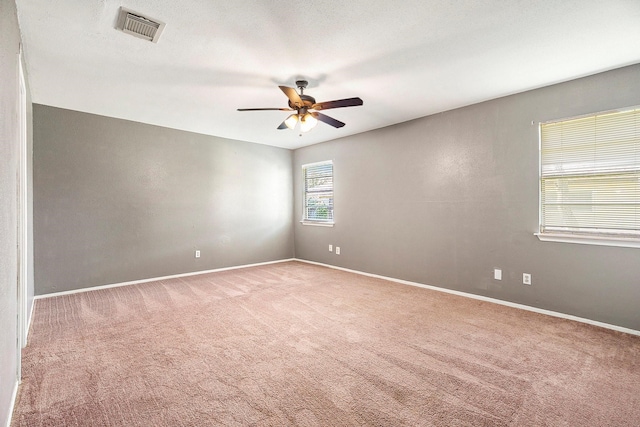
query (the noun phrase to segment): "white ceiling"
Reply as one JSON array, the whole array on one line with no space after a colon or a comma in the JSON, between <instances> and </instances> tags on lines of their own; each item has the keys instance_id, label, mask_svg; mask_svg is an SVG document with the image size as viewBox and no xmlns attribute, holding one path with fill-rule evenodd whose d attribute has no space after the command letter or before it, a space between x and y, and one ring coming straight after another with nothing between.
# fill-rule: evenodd
<instances>
[{"instance_id":1,"label":"white ceiling","mask_svg":"<svg viewBox=\"0 0 640 427\"><path fill-rule=\"evenodd\" d=\"M181 0L16 0L33 102L53 106L217 136L289 148L295 148L358 133L474 103L640 62L640 0L352 0L348 1L330 0ZM306 92L321 101L360 96L365 106L324 111L347 125L339 130L322 123L302 136L291 130L275 130L289 113L280 111L238 112L237 108L286 107L287 99L277 85L292 86L300 76L311 82ZM167 23L157 45L114 29L121 5Z\"/></svg>"}]
</instances>

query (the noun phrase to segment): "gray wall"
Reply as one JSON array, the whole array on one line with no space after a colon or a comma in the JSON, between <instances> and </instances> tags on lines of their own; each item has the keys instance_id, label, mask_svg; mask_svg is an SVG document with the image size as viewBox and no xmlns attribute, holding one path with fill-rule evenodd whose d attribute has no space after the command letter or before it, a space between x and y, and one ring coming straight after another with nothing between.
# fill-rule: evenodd
<instances>
[{"instance_id":1,"label":"gray wall","mask_svg":"<svg viewBox=\"0 0 640 427\"><path fill-rule=\"evenodd\" d=\"M640 64L435 115L390 127L296 150L294 154L294 208L296 257L304 259L510 301L640 330L640 249L541 242L533 235L538 225L538 131L537 122L640 104ZM334 161L335 187L335 228L300 225L302 194L301 164L330 159ZM523 272L532 273L532 287L521 284ZM503 269L503 281L493 281L493 267ZM328 244L341 247L342 254L329 253Z\"/></svg>"},{"instance_id":2,"label":"gray wall","mask_svg":"<svg viewBox=\"0 0 640 427\"><path fill-rule=\"evenodd\" d=\"M0 156L0 327L2 331L0 335L0 425L4 425L11 411L10 407L13 387L16 382L17 356L17 280L16 282L18 257L17 248L17 176L19 168L19 146L18 101L19 97L18 60L20 37L14 0L0 0L0 82Z\"/></svg>"},{"instance_id":3,"label":"gray wall","mask_svg":"<svg viewBox=\"0 0 640 427\"><path fill-rule=\"evenodd\" d=\"M291 258L293 251L291 150L213 137L35 104L34 109L34 198L35 278L37 295L87 287L232 266ZM201 250L201 259L194 258L195 249Z\"/></svg>"}]
</instances>

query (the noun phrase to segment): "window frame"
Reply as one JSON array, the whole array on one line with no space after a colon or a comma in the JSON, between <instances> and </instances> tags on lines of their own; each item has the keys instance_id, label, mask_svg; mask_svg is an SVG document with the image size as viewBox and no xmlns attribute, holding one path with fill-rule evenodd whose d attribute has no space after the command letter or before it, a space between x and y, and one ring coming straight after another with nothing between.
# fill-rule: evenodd
<instances>
[{"instance_id":1,"label":"window frame","mask_svg":"<svg viewBox=\"0 0 640 427\"><path fill-rule=\"evenodd\" d=\"M302 164L302 218L300 223L304 225L320 226L329 227L333 227L335 223L334 208L335 174L333 160L326 160L324 161ZM307 173L307 168L321 166L331 164L331 175L332 179L331 190L331 218L327 220L316 219L307 217L308 212L307 207L307 194L308 194L306 185Z\"/></svg>"},{"instance_id":2,"label":"window frame","mask_svg":"<svg viewBox=\"0 0 640 427\"><path fill-rule=\"evenodd\" d=\"M538 198L539 215L538 226L538 231L534 234L539 240L544 241L569 243L608 246L636 248L640 248L640 236L630 235L620 235L610 234L599 232L590 232L586 230L574 231L543 231L544 223L543 200L543 163L542 150L543 146L542 135L542 127L546 125L599 116L603 115L628 112L640 109L640 105L618 109L603 111L571 117L540 122L538 126ZM575 172L564 176L575 177L589 175L583 172ZM597 171L593 171L593 175L597 174Z\"/></svg>"}]
</instances>

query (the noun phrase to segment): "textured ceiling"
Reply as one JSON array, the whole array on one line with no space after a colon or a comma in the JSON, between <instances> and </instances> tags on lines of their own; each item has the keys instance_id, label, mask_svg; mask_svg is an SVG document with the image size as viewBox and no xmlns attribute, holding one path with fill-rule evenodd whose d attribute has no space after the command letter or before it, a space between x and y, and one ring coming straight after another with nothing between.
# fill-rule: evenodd
<instances>
[{"instance_id":1,"label":"textured ceiling","mask_svg":"<svg viewBox=\"0 0 640 427\"><path fill-rule=\"evenodd\" d=\"M459 0L455 1L319 0L312 1L214 0L74 0L16 0L33 102L43 104L217 136L289 148L295 148L370 130L466 105L640 62L640 0ZM237 107L286 107L287 100L277 85L292 86L300 76L311 82L306 92L321 101L360 96L365 106L324 111L347 125L339 130L322 123L306 134L276 128L290 113L280 111L236 112ZM114 29L120 5L167 23L157 45Z\"/></svg>"}]
</instances>

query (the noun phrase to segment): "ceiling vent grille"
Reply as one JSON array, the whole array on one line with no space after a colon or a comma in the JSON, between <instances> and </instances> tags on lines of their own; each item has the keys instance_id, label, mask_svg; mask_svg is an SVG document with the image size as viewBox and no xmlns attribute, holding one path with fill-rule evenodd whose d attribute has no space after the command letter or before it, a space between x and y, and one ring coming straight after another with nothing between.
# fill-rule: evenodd
<instances>
[{"instance_id":1,"label":"ceiling vent grille","mask_svg":"<svg viewBox=\"0 0 640 427\"><path fill-rule=\"evenodd\" d=\"M157 43L161 33L165 26L165 23L125 8L121 7L120 13L118 19L117 29L140 38L156 43Z\"/></svg>"}]
</instances>

